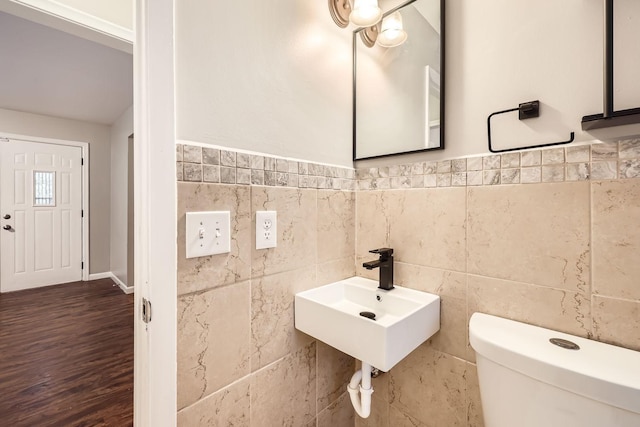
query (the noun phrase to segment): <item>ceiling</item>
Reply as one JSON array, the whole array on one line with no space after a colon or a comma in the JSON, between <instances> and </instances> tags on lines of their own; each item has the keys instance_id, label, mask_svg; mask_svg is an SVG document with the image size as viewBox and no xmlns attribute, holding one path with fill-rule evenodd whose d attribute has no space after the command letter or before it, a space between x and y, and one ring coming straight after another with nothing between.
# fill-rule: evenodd
<instances>
[{"instance_id":1,"label":"ceiling","mask_svg":"<svg viewBox=\"0 0 640 427\"><path fill-rule=\"evenodd\" d=\"M82 38L8 14L0 12L0 108L110 125L133 103L133 55Z\"/></svg>"}]
</instances>

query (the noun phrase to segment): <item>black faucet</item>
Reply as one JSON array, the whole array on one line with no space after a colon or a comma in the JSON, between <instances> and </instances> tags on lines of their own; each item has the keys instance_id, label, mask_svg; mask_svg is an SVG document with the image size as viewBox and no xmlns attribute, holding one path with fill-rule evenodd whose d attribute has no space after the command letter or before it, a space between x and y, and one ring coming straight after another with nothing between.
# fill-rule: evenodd
<instances>
[{"instance_id":1,"label":"black faucet","mask_svg":"<svg viewBox=\"0 0 640 427\"><path fill-rule=\"evenodd\" d=\"M391 290L394 288L393 283L393 249L389 248L381 248L368 251L371 253L379 254L379 260L371 261L363 263L363 267L369 270L376 268L380 268L379 275L379 289L387 290Z\"/></svg>"}]
</instances>

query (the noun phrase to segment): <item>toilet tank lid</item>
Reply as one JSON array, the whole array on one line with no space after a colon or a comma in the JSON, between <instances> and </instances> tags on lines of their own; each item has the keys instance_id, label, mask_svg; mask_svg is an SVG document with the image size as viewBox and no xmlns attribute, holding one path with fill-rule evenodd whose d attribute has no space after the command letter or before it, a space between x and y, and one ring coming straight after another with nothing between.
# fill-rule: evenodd
<instances>
[{"instance_id":1,"label":"toilet tank lid","mask_svg":"<svg viewBox=\"0 0 640 427\"><path fill-rule=\"evenodd\" d=\"M496 363L540 381L557 387L616 407L640 414L640 352L635 351L551 330L481 313L474 313L471 317L469 327L470 344L479 355ZM550 343L550 338L559 338L573 342L579 346L579 350L565 349Z\"/></svg>"}]
</instances>

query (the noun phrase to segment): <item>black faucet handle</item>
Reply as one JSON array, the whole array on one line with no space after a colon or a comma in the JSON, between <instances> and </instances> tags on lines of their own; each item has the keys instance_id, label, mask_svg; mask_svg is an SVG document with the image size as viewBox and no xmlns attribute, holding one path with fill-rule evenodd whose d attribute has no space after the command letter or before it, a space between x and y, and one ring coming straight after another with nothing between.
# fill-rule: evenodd
<instances>
[{"instance_id":1,"label":"black faucet handle","mask_svg":"<svg viewBox=\"0 0 640 427\"><path fill-rule=\"evenodd\" d=\"M378 248L380 249L375 249L368 251L371 253L380 255L381 260L382 259L386 259L392 256L394 251L392 248Z\"/></svg>"}]
</instances>

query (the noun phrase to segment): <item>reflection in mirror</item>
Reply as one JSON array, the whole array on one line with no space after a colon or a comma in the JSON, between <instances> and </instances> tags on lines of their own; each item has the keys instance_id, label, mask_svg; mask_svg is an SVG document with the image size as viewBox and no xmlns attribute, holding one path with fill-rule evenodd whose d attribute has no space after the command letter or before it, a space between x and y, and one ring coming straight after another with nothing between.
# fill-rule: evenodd
<instances>
[{"instance_id":1,"label":"reflection in mirror","mask_svg":"<svg viewBox=\"0 0 640 427\"><path fill-rule=\"evenodd\" d=\"M379 36L384 23L373 28L355 30L353 36L354 142L354 160L386 156L396 154L444 148L444 23L441 19L444 15L444 0L411 0L385 13L385 17L391 17L396 10L400 12L402 25L407 37L405 42L395 47L383 47Z\"/></svg>"}]
</instances>

